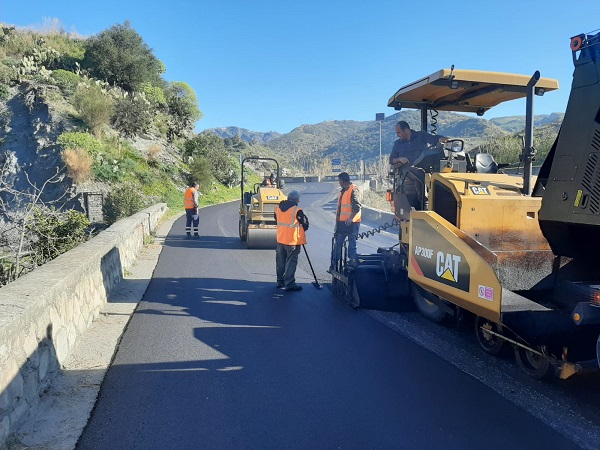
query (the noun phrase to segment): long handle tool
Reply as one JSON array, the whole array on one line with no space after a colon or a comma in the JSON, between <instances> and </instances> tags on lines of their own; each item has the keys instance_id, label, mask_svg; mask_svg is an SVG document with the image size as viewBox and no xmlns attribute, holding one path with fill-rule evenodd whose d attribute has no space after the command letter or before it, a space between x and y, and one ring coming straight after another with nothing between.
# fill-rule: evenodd
<instances>
[{"instance_id":1,"label":"long handle tool","mask_svg":"<svg viewBox=\"0 0 600 450\"><path fill-rule=\"evenodd\" d=\"M318 289L322 289L322 285L320 285L318 281L314 270L309 257L306 249L304 244L302 244L302 246L304 250L306 256L313 275L315 280L312 284Z\"/></svg>"}]
</instances>

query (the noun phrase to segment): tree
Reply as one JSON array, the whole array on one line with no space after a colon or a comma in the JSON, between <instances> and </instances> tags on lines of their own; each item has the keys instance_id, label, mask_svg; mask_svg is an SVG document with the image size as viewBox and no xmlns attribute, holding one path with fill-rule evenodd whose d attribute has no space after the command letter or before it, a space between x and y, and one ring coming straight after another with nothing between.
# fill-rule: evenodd
<instances>
[{"instance_id":1,"label":"tree","mask_svg":"<svg viewBox=\"0 0 600 450\"><path fill-rule=\"evenodd\" d=\"M89 224L85 214L71 210L66 212L61 211L60 207L67 199L59 198L46 202L42 201L44 190L51 184L60 182L64 176L64 169L57 169L57 172L38 187L31 182L25 172L30 189L25 191L16 190L8 181L7 162L0 170L0 212L4 219L0 224L0 246L3 250L0 254L0 285L6 284L31 271L62 253L74 247L87 239L86 230Z\"/></svg>"},{"instance_id":2,"label":"tree","mask_svg":"<svg viewBox=\"0 0 600 450\"><path fill-rule=\"evenodd\" d=\"M182 137L193 129L195 122L201 119L203 115L199 109L195 92L186 82L172 82L166 90L167 102L167 112L169 116L169 127L168 138L173 139L176 137Z\"/></svg>"},{"instance_id":3,"label":"tree","mask_svg":"<svg viewBox=\"0 0 600 450\"><path fill-rule=\"evenodd\" d=\"M237 159L231 156L225 147L223 139L216 135L211 133L202 133L186 141L184 145L184 155L191 158L195 161L200 160L206 160L209 169L213 177L220 183L230 187L239 182L240 165Z\"/></svg>"},{"instance_id":4,"label":"tree","mask_svg":"<svg viewBox=\"0 0 600 450\"><path fill-rule=\"evenodd\" d=\"M90 38L86 43L86 51L83 65L93 76L119 86L130 92L138 89L142 83L147 82L153 85L161 85L162 81L161 75L165 70L164 64L154 56L152 51L137 32L130 27L130 23L126 21L123 25L118 24Z\"/></svg>"},{"instance_id":5,"label":"tree","mask_svg":"<svg viewBox=\"0 0 600 450\"><path fill-rule=\"evenodd\" d=\"M206 158L196 157L190 164L190 178L197 181L199 185L200 191L205 191L209 190L212 184L213 179L212 170L210 166L209 162Z\"/></svg>"},{"instance_id":6,"label":"tree","mask_svg":"<svg viewBox=\"0 0 600 450\"><path fill-rule=\"evenodd\" d=\"M217 135L212 133L201 133L186 141L184 145L184 156L193 157L209 157L211 154L225 149L224 140Z\"/></svg>"}]
</instances>

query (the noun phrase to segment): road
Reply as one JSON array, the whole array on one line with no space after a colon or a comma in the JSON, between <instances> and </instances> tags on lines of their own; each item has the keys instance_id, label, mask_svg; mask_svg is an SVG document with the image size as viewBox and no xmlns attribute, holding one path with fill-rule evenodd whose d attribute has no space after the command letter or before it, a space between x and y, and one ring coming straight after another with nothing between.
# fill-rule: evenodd
<instances>
[{"instance_id":1,"label":"road","mask_svg":"<svg viewBox=\"0 0 600 450\"><path fill-rule=\"evenodd\" d=\"M511 361L485 356L461 330L434 325L412 312L401 313L351 309L326 289L318 290L311 283L313 276L303 254L296 277L305 290L287 293L275 287L274 250L247 250L238 238L237 203L208 207L201 211L201 240L185 240L183 219L177 221L168 235L152 280L121 341L117 354L106 376L93 414L78 444L78 449L222 448L465 449L599 448L598 377L583 377L575 381L545 384L526 379ZM327 286L333 217L331 203L337 188L332 182L286 186L301 191L301 205L311 220L307 249L318 278ZM373 253L379 245L394 244L394 234L381 233L359 242L358 253Z\"/></svg>"}]
</instances>

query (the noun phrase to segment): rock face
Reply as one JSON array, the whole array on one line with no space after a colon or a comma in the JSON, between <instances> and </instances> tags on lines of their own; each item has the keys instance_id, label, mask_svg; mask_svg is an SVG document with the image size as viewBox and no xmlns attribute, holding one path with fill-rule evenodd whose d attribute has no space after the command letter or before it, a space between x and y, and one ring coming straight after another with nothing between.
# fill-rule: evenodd
<instances>
[{"instance_id":1,"label":"rock face","mask_svg":"<svg viewBox=\"0 0 600 450\"><path fill-rule=\"evenodd\" d=\"M8 97L0 102L0 198L9 210L19 209L19 199L10 194L7 190L33 194L43 189L40 200L46 203L54 201L56 206L90 213L88 193L100 197L110 191L110 185L104 182L88 181L75 185L70 177L66 174L61 156L62 148L56 143L59 136L64 132L75 131L80 128L69 113L70 107L57 87L50 85L31 82L24 82L10 89ZM179 166L180 159L176 148L165 140L152 135L134 137L129 142L141 155L165 165ZM88 218L94 222L98 217L98 213ZM108 133L116 134L115 130L107 130ZM21 204L25 197L21 195Z\"/></svg>"},{"instance_id":2,"label":"rock face","mask_svg":"<svg viewBox=\"0 0 600 450\"><path fill-rule=\"evenodd\" d=\"M41 200L45 202L72 197L73 186L70 179L65 176L59 148L56 144L57 137L64 132L74 128L72 121L64 115L52 110L45 98L55 89L55 87L30 83L22 83L17 88L12 88L7 99L0 103L0 139L2 143L0 150L0 163L3 167L2 176L3 188L13 189L19 192L35 193L42 189ZM9 207L18 207L18 201L5 191L0 194ZM81 205L72 202L71 206L81 210Z\"/></svg>"}]
</instances>

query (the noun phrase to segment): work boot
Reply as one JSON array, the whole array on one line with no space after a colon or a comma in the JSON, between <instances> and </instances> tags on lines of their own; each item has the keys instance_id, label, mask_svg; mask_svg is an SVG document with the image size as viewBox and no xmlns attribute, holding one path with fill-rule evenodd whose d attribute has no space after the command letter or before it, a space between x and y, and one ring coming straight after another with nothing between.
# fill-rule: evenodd
<instances>
[{"instance_id":1,"label":"work boot","mask_svg":"<svg viewBox=\"0 0 600 450\"><path fill-rule=\"evenodd\" d=\"M196 234L195 236L194 234L194 239L199 239L200 237L200 236Z\"/></svg>"},{"instance_id":2,"label":"work boot","mask_svg":"<svg viewBox=\"0 0 600 450\"><path fill-rule=\"evenodd\" d=\"M295 284L293 284L285 287L285 291L299 291L303 289L303 287L299 285Z\"/></svg>"},{"instance_id":3,"label":"work boot","mask_svg":"<svg viewBox=\"0 0 600 450\"><path fill-rule=\"evenodd\" d=\"M285 286L283 282L277 282L277 286L276 287L280 289L283 289Z\"/></svg>"}]
</instances>

